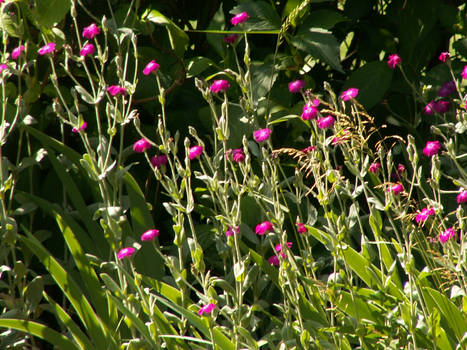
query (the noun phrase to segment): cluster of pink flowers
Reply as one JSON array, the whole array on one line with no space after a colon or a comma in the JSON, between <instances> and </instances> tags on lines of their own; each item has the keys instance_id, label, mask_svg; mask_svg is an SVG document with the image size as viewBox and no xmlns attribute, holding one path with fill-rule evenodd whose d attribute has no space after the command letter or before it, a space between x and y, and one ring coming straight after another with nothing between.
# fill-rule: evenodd
<instances>
[{"instance_id":1,"label":"cluster of pink flowers","mask_svg":"<svg viewBox=\"0 0 467 350\"><path fill-rule=\"evenodd\" d=\"M231 149L226 152L226 157L230 157L231 156L233 161L237 163L240 163L244 161L245 159L245 155L242 148L238 148L236 149Z\"/></svg>"},{"instance_id":2,"label":"cluster of pink flowers","mask_svg":"<svg viewBox=\"0 0 467 350\"><path fill-rule=\"evenodd\" d=\"M373 162L369 167L369 171L375 174L378 173L379 169L381 168L381 164L377 162Z\"/></svg>"},{"instance_id":3,"label":"cluster of pink flowers","mask_svg":"<svg viewBox=\"0 0 467 350\"><path fill-rule=\"evenodd\" d=\"M151 161L152 166L156 168L160 168L162 166L167 164L168 160L166 155L156 155L158 156L153 156L150 161Z\"/></svg>"},{"instance_id":4,"label":"cluster of pink flowers","mask_svg":"<svg viewBox=\"0 0 467 350\"><path fill-rule=\"evenodd\" d=\"M265 129L260 129L254 132L253 136L256 141L259 142L263 142L269 139L270 136L272 132L272 130L268 128L263 128Z\"/></svg>"},{"instance_id":5,"label":"cluster of pink flowers","mask_svg":"<svg viewBox=\"0 0 467 350\"><path fill-rule=\"evenodd\" d=\"M456 236L456 232L453 228L449 228L441 233L440 234L439 239L441 243L445 243L450 239Z\"/></svg>"},{"instance_id":6,"label":"cluster of pink flowers","mask_svg":"<svg viewBox=\"0 0 467 350\"><path fill-rule=\"evenodd\" d=\"M193 160L197 158L202 154L204 150L203 146L197 145L196 145L189 148L189 159L192 160Z\"/></svg>"},{"instance_id":7,"label":"cluster of pink flowers","mask_svg":"<svg viewBox=\"0 0 467 350\"><path fill-rule=\"evenodd\" d=\"M417 224L422 224L431 216L435 215L435 210L432 208L427 208L429 207L422 209L416 216L415 220Z\"/></svg>"},{"instance_id":8,"label":"cluster of pink flowers","mask_svg":"<svg viewBox=\"0 0 467 350\"><path fill-rule=\"evenodd\" d=\"M265 221L261 223L257 225L256 224L255 233L259 235L263 235L265 234L273 231L273 227L272 223L268 221Z\"/></svg>"},{"instance_id":9,"label":"cluster of pink flowers","mask_svg":"<svg viewBox=\"0 0 467 350\"><path fill-rule=\"evenodd\" d=\"M210 303L200 308L199 312L198 310L198 315L200 316L204 314L209 314L217 307L216 304L212 303Z\"/></svg>"},{"instance_id":10,"label":"cluster of pink flowers","mask_svg":"<svg viewBox=\"0 0 467 350\"><path fill-rule=\"evenodd\" d=\"M147 140L143 138L139 140L133 145L133 149L135 152L142 153L151 148L151 145L148 140Z\"/></svg>"},{"instance_id":11,"label":"cluster of pink flowers","mask_svg":"<svg viewBox=\"0 0 467 350\"><path fill-rule=\"evenodd\" d=\"M320 102L318 99L314 99L313 101L306 103L303 109L301 116L302 120L308 120L316 118L318 111L317 107L319 106Z\"/></svg>"},{"instance_id":12,"label":"cluster of pink flowers","mask_svg":"<svg viewBox=\"0 0 467 350\"><path fill-rule=\"evenodd\" d=\"M210 87L210 91L214 93L217 93L222 91L226 91L230 86L229 82L226 80L222 80L215 80Z\"/></svg>"},{"instance_id":13,"label":"cluster of pink flowers","mask_svg":"<svg viewBox=\"0 0 467 350\"><path fill-rule=\"evenodd\" d=\"M435 112L442 114L446 113L450 109L450 105L449 101L441 100L437 100L439 101L430 101L424 108L424 114L428 115L432 115Z\"/></svg>"},{"instance_id":14,"label":"cluster of pink flowers","mask_svg":"<svg viewBox=\"0 0 467 350\"><path fill-rule=\"evenodd\" d=\"M300 234L303 234L308 232L308 230L303 223L296 223L297 228L297 232Z\"/></svg>"}]
</instances>

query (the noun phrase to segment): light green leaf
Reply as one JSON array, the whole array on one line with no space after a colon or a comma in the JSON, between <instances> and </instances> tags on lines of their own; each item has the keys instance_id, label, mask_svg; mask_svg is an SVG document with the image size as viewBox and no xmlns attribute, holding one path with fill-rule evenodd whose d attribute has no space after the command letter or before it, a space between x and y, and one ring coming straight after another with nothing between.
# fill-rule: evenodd
<instances>
[{"instance_id":1,"label":"light green leaf","mask_svg":"<svg viewBox=\"0 0 467 350\"><path fill-rule=\"evenodd\" d=\"M38 25L46 27L51 27L55 25L65 18L66 14L70 11L71 5L71 0L36 0L36 5L31 11L32 17L36 20Z\"/></svg>"}]
</instances>

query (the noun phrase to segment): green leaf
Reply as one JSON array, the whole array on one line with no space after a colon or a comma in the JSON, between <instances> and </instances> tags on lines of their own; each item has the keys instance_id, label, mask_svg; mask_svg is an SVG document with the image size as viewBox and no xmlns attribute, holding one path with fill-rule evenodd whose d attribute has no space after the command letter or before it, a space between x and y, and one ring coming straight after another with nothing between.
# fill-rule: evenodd
<instances>
[{"instance_id":1,"label":"green leaf","mask_svg":"<svg viewBox=\"0 0 467 350\"><path fill-rule=\"evenodd\" d=\"M352 73L349 78L345 83L343 87L344 90L352 87L360 90L356 99L360 103L367 109L369 109L381 101L391 84L393 74L393 70L390 69L385 62L375 61L366 64Z\"/></svg>"},{"instance_id":2,"label":"green leaf","mask_svg":"<svg viewBox=\"0 0 467 350\"><path fill-rule=\"evenodd\" d=\"M225 57L225 44L223 40L224 36L229 34L227 33L223 35L211 33L207 33L206 38L208 42L211 46L221 57ZM221 3L218 10L214 15L211 20L207 29L210 30L225 30L225 18L223 8L223 4Z\"/></svg>"},{"instance_id":3,"label":"green leaf","mask_svg":"<svg viewBox=\"0 0 467 350\"><path fill-rule=\"evenodd\" d=\"M37 276L30 282L29 283L25 289L24 294L24 296L28 304L29 308L30 311L34 311L37 306L42 298L42 293L44 288L44 284L43 279L41 276Z\"/></svg>"},{"instance_id":4,"label":"green leaf","mask_svg":"<svg viewBox=\"0 0 467 350\"><path fill-rule=\"evenodd\" d=\"M340 72L344 72L340 63L340 55L339 44L338 42L331 32L320 28L304 28L302 27L296 36L292 38L292 44L299 49L308 53L328 64L334 69Z\"/></svg>"},{"instance_id":5,"label":"green leaf","mask_svg":"<svg viewBox=\"0 0 467 350\"><path fill-rule=\"evenodd\" d=\"M213 65L215 65L213 61L205 57L198 56L185 61L185 65L187 70L187 78L191 78L197 76L204 71Z\"/></svg>"},{"instance_id":6,"label":"green leaf","mask_svg":"<svg viewBox=\"0 0 467 350\"><path fill-rule=\"evenodd\" d=\"M36 0L36 5L31 11L31 15L37 22L40 26L47 27L51 27L55 25L65 18L66 14L70 11L71 5L71 0Z\"/></svg>"},{"instance_id":7,"label":"green leaf","mask_svg":"<svg viewBox=\"0 0 467 350\"><path fill-rule=\"evenodd\" d=\"M281 28L281 20L275 9L268 3L263 1L248 1L240 4L235 7L229 12L233 14L238 14L242 12L247 12L250 17L247 21L240 25L247 29L251 31L258 30L273 30Z\"/></svg>"},{"instance_id":8,"label":"green leaf","mask_svg":"<svg viewBox=\"0 0 467 350\"><path fill-rule=\"evenodd\" d=\"M305 28L321 28L327 30L332 29L336 24L345 21L349 21L346 17L340 13L332 10L326 9L319 10L315 10L311 12L307 19L302 25Z\"/></svg>"},{"instance_id":9,"label":"green leaf","mask_svg":"<svg viewBox=\"0 0 467 350\"><path fill-rule=\"evenodd\" d=\"M159 25L165 26L167 30L172 51L173 49L177 56L182 57L188 47L189 39L188 35L173 22L162 14L156 10L146 10L142 16L143 20L147 20Z\"/></svg>"},{"instance_id":10,"label":"green leaf","mask_svg":"<svg viewBox=\"0 0 467 350\"><path fill-rule=\"evenodd\" d=\"M258 62L252 62L250 67L251 73L251 83L254 88L252 90L253 96L253 100L257 103L260 98L265 96L269 92L273 85L278 75L277 71L274 67L272 63Z\"/></svg>"},{"instance_id":11,"label":"green leaf","mask_svg":"<svg viewBox=\"0 0 467 350\"><path fill-rule=\"evenodd\" d=\"M252 249L247 247L243 242L241 242L241 246L242 250L244 250L248 251L252 258L255 262L269 277L274 284L279 288L281 288L279 283L278 272L277 268L272 267L267 260L257 253Z\"/></svg>"},{"instance_id":12,"label":"green leaf","mask_svg":"<svg viewBox=\"0 0 467 350\"><path fill-rule=\"evenodd\" d=\"M57 332L49 327L36 322L24 320L3 318L4 319L0 319L0 327L10 329L15 329L25 333L27 333L42 339L48 342L53 345L58 349L77 350L81 350L75 344L64 335Z\"/></svg>"}]
</instances>

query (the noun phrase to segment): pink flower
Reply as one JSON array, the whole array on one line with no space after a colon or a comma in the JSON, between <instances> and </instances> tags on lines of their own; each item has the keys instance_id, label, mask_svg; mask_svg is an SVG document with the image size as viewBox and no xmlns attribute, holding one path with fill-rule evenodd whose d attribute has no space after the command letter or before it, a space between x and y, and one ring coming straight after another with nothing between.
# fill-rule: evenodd
<instances>
[{"instance_id":1,"label":"pink flower","mask_svg":"<svg viewBox=\"0 0 467 350\"><path fill-rule=\"evenodd\" d=\"M268 140L272 131L272 130L268 128L263 128L265 129L262 129L255 131L253 135L254 139L258 142L262 142Z\"/></svg>"},{"instance_id":2,"label":"pink flower","mask_svg":"<svg viewBox=\"0 0 467 350\"><path fill-rule=\"evenodd\" d=\"M326 117L320 118L316 120L316 121L318 128L323 129L325 129L333 126L335 122L335 119L330 115L329 115Z\"/></svg>"},{"instance_id":3,"label":"pink flower","mask_svg":"<svg viewBox=\"0 0 467 350\"><path fill-rule=\"evenodd\" d=\"M341 137L337 136L333 138L331 142L332 145L335 146L341 143L342 143L343 139Z\"/></svg>"},{"instance_id":4,"label":"pink flower","mask_svg":"<svg viewBox=\"0 0 467 350\"><path fill-rule=\"evenodd\" d=\"M73 126L72 132L74 133L78 133L80 131L84 131L87 127L87 123L88 122L84 121L83 122L78 129L74 127Z\"/></svg>"},{"instance_id":5,"label":"pink flower","mask_svg":"<svg viewBox=\"0 0 467 350\"><path fill-rule=\"evenodd\" d=\"M401 63L401 59L397 54L394 54L390 55L388 60L387 62L388 66L392 69L395 69L396 65L397 65Z\"/></svg>"},{"instance_id":6,"label":"pink flower","mask_svg":"<svg viewBox=\"0 0 467 350\"><path fill-rule=\"evenodd\" d=\"M21 45L12 50L11 57L16 60L25 50L25 46L23 45Z\"/></svg>"},{"instance_id":7,"label":"pink flower","mask_svg":"<svg viewBox=\"0 0 467 350\"><path fill-rule=\"evenodd\" d=\"M302 223L296 223L297 229L297 231L299 234L303 234L308 232L308 231L304 224Z\"/></svg>"},{"instance_id":8,"label":"pink flower","mask_svg":"<svg viewBox=\"0 0 467 350\"><path fill-rule=\"evenodd\" d=\"M448 110L449 112L450 105L449 101L438 100L433 106L434 110L439 113L442 114L447 112Z\"/></svg>"},{"instance_id":9,"label":"pink flower","mask_svg":"<svg viewBox=\"0 0 467 350\"><path fill-rule=\"evenodd\" d=\"M1 64L0 65L0 73L4 70L8 68L9 67L5 64L3 63Z\"/></svg>"},{"instance_id":10,"label":"pink flower","mask_svg":"<svg viewBox=\"0 0 467 350\"><path fill-rule=\"evenodd\" d=\"M92 43L88 43L84 45L80 51L80 56L84 57L88 55L93 55L95 52L95 48L93 44Z\"/></svg>"},{"instance_id":11,"label":"pink flower","mask_svg":"<svg viewBox=\"0 0 467 350\"><path fill-rule=\"evenodd\" d=\"M316 148L315 146L309 146L301 150L304 153L308 153L313 151L317 149Z\"/></svg>"},{"instance_id":12,"label":"pink flower","mask_svg":"<svg viewBox=\"0 0 467 350\"><path fill-rule=\"evenodd\" d=\"M124 95L126 94L126 90L124 87L117 85L112 85L107 88L107 91L113 96Z\"/></svg>"},{"instance_id":13,"label":"pink flower","mask_svg":"<svg viewBox=\"0 0 467 350\"><path fill-rule=\"evenodd\" d=\"M418 224L422 223L422 224L427 220L429 216L431 216L435 215L435 210L432 208L423 208L416 216L415 220L417 223Z\"/></svg>"},{"instance_id":14,"label":"pink flower","mask_svg":"<svg viewBox=\"0 0 467 350\"><path fill-rule=\"evenodd\" d=\"M126 247L124 248L123 248L118 252L117 257L118 259L122 259L126 257L130 257L135 251L135 249L131 247Z\"/></svg>"},{"instance_id":15,"label":"pink flower","mask_svg":"<svg viewBox=\"0 0 467 350\"><path fill-rule=\"evenodd\" d=\"M296 80L292 82L291 81L288 85L288 88L291 93L299 93L301 89L303 89L305 86L305 81L301 80Z\"/></svg>"},{"instance_id":16,"label":"pink flower","mask_svg":"<svg viewBox=\"0 0 467 350\"><path fill-rule=\"evenodd\" d=\"M246 22L249 17L248 13L246 12L242 12L234 16L231 20L231 22L233 26L238 26L236 25Z\"/></svg>"},{"instance_id":17,"label":"pink flower","mask_svg":"<svg viewBox=\"0 0 467 350\"><path fill-rule=\"evenodd\" d=\"M237 34L232 34L234 35L225 36L223 40L224 40L225 43L230 44L234 43L237 40L238 36Z\"/></svg>"},{"instance_id":18,"label":"pink flower","mask_svg":"<svg viewBox=\"0 0 467 350\"><path fill-rule=\"evenodd\" d=\"M160 168L163 165L167 164L168 160L166 155L160 155L152 157L150 161L151 161L152 166L156 168Z\"/></svg>"},{"instance_id":19,"label":"pink flower","mask_svg":"<svg viewBox=\"0 0 467 350\"><path fill-rule=\"evenodd\" d=\"M159 236L159 230L155 229L151 229L145 232L141 235L141 241L152 241L154 238Z\"/></svg>"},{"instance_id":20,"label":"pink flower","mask_svg":"<svg viewBox=\"0 0 467 350\"><path fill-rule=\"evenodd\" d=\"M381 164L376 162L374 162L370 165L369 170L369 171L375 174L378 173L379 169L381 168Z\"/></svg>"},{"instance_id":21,"label":"pink flower","mask_svg":"<svg viewBox=\"0 0 467 350\"><path fill-rule=\"evenodd\" d=\"M280 264L279 258L275 255L274 255L269 258L268 259L268 263L273 266L279 266Z\"/></svg>"},{"instance_id":22,"label":"pink flower","mask_svg":"<svg viewBox=\"0 0 467 350\"><path fill-rule=\"evenodd\" d=\"M456 92L457 88L455 83L454 81L450 81L445 83L444 83L438 92L438 96L443 97L447 97L453 93Z\"/></svg>"},{"instance_id":23,"label":"pink flower","mask_svg":"<svg viewBox=\"0 0 467 350\"><path fill-rule=\"evenodd\" d=\"M423 153L428 157L430 157L438 153L441 148L441 143L438 141L428 141L425 146L423 150Z\"/></svg>"},{"instance_id":24,"label":"pink flower","mask_svg":"<svg viewBox=\"0 0 467 350\"><path fill-rule=\"evenodd\" d=\"M436 103L437 102L431 101L424 107L424 114L427 115L433 115L435 111L435 107Z\"/></svg>"},{"instance_id":25,"label":"pink flower","mask_svg":"<svg viewBox=\"0 0 467 350\"><path fill-rule=\"evenodd\" d=\"M465 203L467 202L467 191L465 190L461 191L457 196L457 202L458 204Z\"/></svg>"},{"instance_id":26,"label":"pink flower","mask_svg":"<svg viewBox=\"0 0 467 350\"><path fill-rule=\"evenodd\" d=\"M461 75L463 79L467 79L467 64L465 67L464 65L463 72L462 70Z\"/></svg>"},{"instance_id":27,"label":"pink flower","mask_svg":"<svg viewBox=\"0 0 467 350\"><path fill-rule=\"evenodd\" d=\"M351 99L356 97L358 95L359 91L357 88L350 88L342 92L341 97L341 98L343 101L347 101Z\"/></svg>"},{"instance_id":28,"label":"pink flower","mask_svg":"<svg viewBox=\"0 0 467 350\"><path fill-rule=\"evenodd\" d=\"M149 75L150 73L154 71L155 73L160 67L160 66L154 59L147 64L143 70L143 74L145 75Z\"/></svg>"},{"instance_id":29,"label":"pink flower","mask_svg":"<svg viewBox=\"0 0 467 350\"><path fill-rule=\"evenodd\" d=\"M210 91L216 93L220 92L221 91L226 91L230 86L229 82L226 80L215 80L211 86L210 87Z\"/></svg>"},{"instance_id":30,"label":"pink flower","mask_svg":"<svg viewBox=\"0 0 467 350\"><path fill-rule=\"evenodd\" d=\"M200 316L204 314L209 314L217 307L216 304L212 303L210 303L200 308L199 312L198 310L198 315Z\"/></svg>"},{"instance_id":31,"label":"pink flower","mask_svg":"<svg viewBox=\"0 0 467 350\"><path fill-rule=\"evenodd\" d=\"M318 111L317 107L319 106L320 102L318 99L316 99L311 102L308 102L303 108L303 110L301 116L302 120L308 120L316 118Z\"/></svg>"},{"instance_id":32,"label":"pink flower","mask_svg":"<svg viewBox=\"0 0 467 350\"><path fill-rule=\"evenodd\" d=\"M95 23L93 23L83 29L82 36L87 39L93 39L96 35L100 34L100 30Z\"/></svg>"},{"instance_id":33,"label":"pink flower","mask_svg":"<svg viewBox=\"0 0 467 350\"><path fill-rule=\"evenodd\" d=\"M232 152L232 158L234 162L239 163L244 161L245 159L245 154L244 154L242 149L240 148L236 149L233 149Z\"/></svg>"},{"instance_id":34,"label":"pink flower","mask_svg":"<svg viewBox=\"0 0 467 350\"><path fill-rule=\"evenodd\" d=\"M392 191L394 195L399 195L404 189L402 185L400 184L395 184L388 188L387 192Z\"/></svg>"},{"instance_id":35,"label":"pink flower","mask_svg":"<svg viewBox=\"0 0 467 350\"><path fill-rule=\"evenodd\" d=\"M55 43L51 42L52 43L48 43L40 48L38 51L39 55L43 55L54 52L56 45Z\"/></svg>"},{"instance_id":36,"label":"pink flower","mask_svg":"<svg viewBox=\"0 0 467 350\"><path fill-rule=\"evenodd\" d=\"M441 233L440 234L439 239L441 243L445 243L446 242L451 238L452 238L456 236L456 232L453 228L449 228Z\"/></svg>"},{"instance_id":37,"label":"pink flower","mask_svg":"<svg viewBox=\"0 0 467 350\"><path fill-rule=\"evenodd\" d=\"M446 60L450 58L450 54L447 52L442 52L439 56L439 60L444 63L446 62Z\"/></svg>"},{"instance_id":38,"label":"pink flower","mask_svg":"<svg viewBox=\"0 0 467 350\"><path fill-rule=\"evenodd\" d=\"M134 143L133 149L135 152L142 153L144 152L151 147L151 145L148 140L147 140L143 138Z\"/></svg>"},{"instance_id":39,"label":"pink flower","mask_svg":"<svg viewBox=\"0 0 467 350\"><path fill-rule=\"evenodd\" d=\"M189 159L192 160L193 160L198 157L203 153L203 146L197 145L196 145L189 148Z\"/></svg>"},{"instance_id":40,"label":"pink flower","mask_svg":"<svg viewBox=\"0 0 467 350\"><path fill-rule=\"evenodd\" d=\"M282 246L281 244L277 244L275 247L276 252L281 252L282 250ZM291 242L286 242L287 247L290 249L292 247L293 243Z\"/></svg>"},{"instance_id":41,"label":"pink flower","mask_svg":"<svg viewBox=\"0 0 467 350\"><path fill-rule=\"evenodd\" d=\"M233 226L228 226L230 227L226 230L225 235L228 236L234 236L234 234L239 233L239 229L238 227L234 228Z\"/></svg>"},{"instance_id":42,"label":"pink flower","mask_svg":"<svg viewBox=\"0 0 467 350\"><path fill-rule=\"evenodd\" d=\"M272 231L273 230L273 226L271 222L267 221L263 222L263 223L256 225L255 232L255 233L259 235L263 235Z\"/></svg>"}]
</instances>

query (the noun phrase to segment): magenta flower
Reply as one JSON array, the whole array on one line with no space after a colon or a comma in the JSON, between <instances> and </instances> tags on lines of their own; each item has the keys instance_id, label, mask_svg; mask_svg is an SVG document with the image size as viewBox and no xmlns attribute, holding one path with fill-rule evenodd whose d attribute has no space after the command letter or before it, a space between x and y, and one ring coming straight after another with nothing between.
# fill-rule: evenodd
<instances>
[{"instance_id":1,"label":"magenta flower","mask_svg":"<svg viewBox=\"0 0 467 350\"><path fill-rule=\"evenodd\" d=\"M428 141L425 146L423 150L423 153L428 157L430 157L438 153L441 148L441 143L438 141Z\"/></svg>"},{"instance_id":2,"label":"magenta flower","mask_svg":"<svg viewBox=\"0 0 467 350\"><path fill-rule=\"evenodd\" d=\"M11 54L12 59L18 59L19 56L25 51L25 47L24 45L20 45L14 49L13 50Z\"/></svg>"},{"instance_id":3,"label":"magenta flower","mask_svg":"<svg viewBox=\"0 0 467 350\"><path fill-rule=\"evenodd\" d=\"M225 235L228 236L234 236L234 235L239 233L239 229L238 227L234 228L233 226L228 226L230 227L226 230Z\"/></svg>"},{"instance_id":4,"label":"magenta flower","mask_svg":"<svg viewBox=\"0 0 467 350\"><path fill-rule=\"evenodd\" d=\"M447 97L453 93L456 92L457 88L455 83L454 81L450 81L445 83L444 83L438 92L438 96L443 97Z\"/></svg>"},{"instance_id":5,"label":"magenta flower","mask_svg":"<svg viewBox=\"0 0 467 350\"><path fill-rule=\"evenodd\" d=\"M341 141L343 141L341 137L337 136L333 138L331 142L331 145L335 146L341 143L343 142Z\"/></svg>"},{"instance_id":6,"label":"magenta flower","mask_svg":"<svg viewBox=\"0 0 467 350\"><path fill-rule=\"evenodd\" d=\"M268 140L272 131L272 130L268 128L263 128L265 129L262 129L255 131L253 135L254 139L258 142L262 142Z\"/></svg>"},{"instance_id":7,"label":"magenta flower","mask_svg":"<svg viewBox=\"0 0 467 350\"><path fill-rule=\"evenodd\" d=\"M246 22L249 17L248 13L246 12L242 12L234 16L231 20L231 22L233 26L238 26L236 25Z\"/></svg>"},{"instance_id":8,"label":"magenta flower","mask_svg":"<svg viewBox=\"0 0 467 350\"><path fill-rule=\"evenodd\" d=\"M88 26L83 29L82 36L87 39L93 39L96 35L100 34L100 30L95 23L92 23L92 24Z\"/></svg>"},{"instance_id":9,"label":"magenta flower","mask_svg":"<svg viewBox=\"0 0 467 350\"><path fill-rule=\"evenodd\" d=\"M236 43L234 42L238 39L238 35L236 34L232 34L234 35L225 36L224 39L223 39L226 44L231 44Z\"/></svg>"},{"instance_id":10,"label":"magenta flower","mask_svg":"<svg viewBox=\"0 0 467 350\"><path fill-rule=\"evenodd\" d=\"M297 229L297 231L299 234L303 234L308 232L308 231L304 224L302 223L296 223Z\"/></svg>"},{"instance_id":11,"label":"magenta flower","mask_svg":"<svg viewBox=\"0 0 467 350\"><path fill-rule=\"evenodd\" d=\"M80 131L84 131L87 127L87 122L85 121L83 121L81 125L80 125L78 129L74 127L73 126L72 132L74 133L78 133Z\"/></svg>"},{"instance_id":12,"label":"magenta flower","mask_svg":"<svg viewBox=\"0 0 467 350\"><path fill-rule=\"evenodd\" d=\"M160 168L163 165L167 164L168 160L166 155L158 155L153 157L152 157L150 161L151 161L152 166L156 168Z\"/></svg>"},{"instance_id":13,"label":"magenta flower","mask_svg":"<svg viewBox=\"0 0 467 350\"><path fill-rule=\"evenodd\" d=\"M456 236L456 232L453 228L449 228L441 233L440 234L439 239L441 243L445 243L446 242L451 238L452 238Z\"/></svg>"},{"instance_id":14,"label":"magenta flower","mask_svg":"<svg viewBox=\"0 0 467 350\"><path fill-rule=\"evenodd\" d=\"M154 238L159 236L159 230L155 229L151 229L149 230L148 230L141 235L141 241L152 241Z\"/></svg>"},{"instance_id":15,"label":"magenta flower","mask_svg":"<svg viewBox=\"0 0 467 350\"><path fill-rule=\"evenodd\" d=\"M347 101L351 99L356 97L358 95L359 91L357 88L349 88L341 93L341 96L340 96L343 101Z\"/></svg>"},{"instance_id":16,"label":"magenta flower","mask_svg":"<svg viewBox=\"0 0 467 350\"><path fill-rule=\"evenodd\" d=\"M305 81L301 80L296 80L292 82L291 81L288 85L288 88L291 93L299 93L301 89L303 89L305 86Z\"/></svg>"},{"instance_id":17,"label":"magenta flower","mask_svg":"<svg viewBox=\"0 0 467 350\"><path fill-rule=\"evenodd\" d=\"M316 121L318 128L323 129L329 128L333 126L335 122L335 120L333 116L329 115L327 117L319 118Z\"/></svg>"},{"instance_id":18,"label":"magenta flower","mask_svg":"<svg viewBox=\"0 0 467 350\"><path fill-rule=\"evenodd\" d=\"M198 315L200 316L204 314L209 314L217 307L216 304L212 303L210 303L200 308L199 312L198 310Z\"/></svg>"},{"instance_id":19,"label":"magenta flower","mask_svg":"<svg viewBox=\"0 0 467 350\"><path fill-rule=\"evenodd\" d=\"M56 48L56 44L52 42L50 42L43 46L38 50L39 55L43 55L54 52L55 48Z\"/></svg>"},{"instance_id":20,"label":"magenta flower","mask_svg":"<svg viewBox=\"0 0 467 350\"><path fill-rule=\"evenodd\" d=\"M465 190L461 191L457 196L457 202L458 204L465 203L467 202L467 191Z\"/></svg>"},{"instance_id":21,"label":"magenta flower","mask_svg":"<svg viewBox=\"0 0 467 350\"><path fill-rule=\"evenodd\" d=\"M0 65L0 73L4 70L8 68L9 67L5 64L3 63L1 64Z\"/></svg>"},{"instance_id":22,"label":"magenta flower","mask_svg":"<svg viewBox=\"0 0 467 350\"><path fill-rule=\"evenodd\" d=\"M189 159L192 160L193 160L198 157L202 154L204 149L203 146L197 145L196 145L189 148Z\"/></svg>"},{"instance_id":23,"label":"magenta flower","mask_svg":"<svg viewBox=\"0 0 467 350\"><path fill-rule=\"evenodd\" d=\"M402 185L400 184L395 184L388 188L387 192L392 191L394 195L399 195L404 189Z\"/></svg>"},{"instance_id":24,"label":"magenta flower","mask_svg":"<svg viewBox=\"0 0 467 350\"><path fill-rule=\"evenodd\" d=\"M160 67L160 66L154 59L147 64L143 70L143 74L145 75L149 75L150 73L154 71L155 73Z\"/></svg>"},{"instance_id":25,"label":"magenta flower","mask_svg":"<svg viewBox=\"0 0 467 350\"><path fill-rule=\"evenodd\" d=\"M435 107L436 103L437 102L431 101L424 107L424 114L427 115L433 115L435 111Z\"/></svg>"},{"instance_id":26,"label":"magenta flower","mask_svg":"<svg viewBox=\"0 0 467 350\"><path fill-rule=\"evenodd\" d=\"M242 148L237 148L239 149L233 149L232 152L232 158L234 162L239 163L244 161L245 159L245 155L243 152Z\"/></svg>"},{"instance_id":27,"label":"magenta flower","mask_svg":"<svg viewBox=\"0 0 467 350\"><path fill-rule=\"evenodd\" d=\"M263 222L263 223L256 225L255 232L255 233L259 235L263 235L272 231L273 231L273 226L271 222L267 221Z\"/></svg>"},{"instance_id":28,"label":"magenta flower","mask_svg":"<svg viewBox=\"0 0 467 350\"><path fill-rule=\"evenodd\" d=\"M439 60L444 63L446 62L446 60L450 58L450 54L447 52L442 52L439 56Z\"/></svg>"},{"instance_id":29,"label":"magenta flower","mask_svg":"<svg viewBox=\"0 0 467 350\"><path fill-rule=\"evenodd\" d=\"M95 52L95 48L93 44L92 43L88 43L84 45L80 51L80 56L84 57L88 55L93 55Z\"/></svg>"},{"instance_id":30,"label":"magenta flower","mask_svg":"<svg viewBox=\"0 0 467 350\"><path fill-rule=\"evenodd\" d=\"M467 64L465 67L464 65L463 72L462 70L461 75L463 79L467 79Z\"/></svg>"},{"instance_id":31,"label":"magenta flower","mask_svg":"<svg viewBox=\"0 0 467 350\"><path fill-rule=\"evenodd\" d=\"M276 252L281 252L282 250L282 246L281 244L277 244L275 247ZM286 242L287 247L290 249L292 247L293 243L291 242Z\"/></svg>"},{"instance_id":32,"label":"magenta flower","mask_svg":"<svg viewBox=\"0 0 467 350\"><path fill-rule=\"evenodd\" d=\"M318 111L317 107L319 106L320 102L318 99L316 99L311 102L308 102L303 108L303 110L301 116L302 120L308 120L316 118Z\"/></svg>"},{"instance_id":33,"label":"magenta flower","mask_svg":"<svg viewBox=\"0 0 467 350\"><path fill-rule=\"evenodd\" d=\"M135 249L131 247L126 247L124 248L123 248L118 252L117 257L118 259L122 259L126 257L130 257L135 251Z\"/></svg>"},{"instance_id":34,"label":"magenta flower","mask_svg":"<svg viewBox=\"0 0 467 350\"><path fill-rule=\"evenodd\" d=\"M381 168L381 164L376 162L374 162L370 165L369 170L370 172L375 174L378 173L379 169Z\"/></svg>"},{"instance_id":35,"label":"magenta flower","mask_svg":"<svg viewBox=\"0 0 467 350\"><path fill-rule=\"evenodd\" d=\"M315 146L309 146L301 150L304 153L308 153L313 151L317 149L316 148Z\"/></svg>"},{"instance_id":36,"label":"magenta flower","mask_svg":"<svg viewBox=\"0 0 467 350\"><path fill-rule=\"evenodd\" d=\"M216 93L220 92L221 91L226 91L230 86L229 82L226 80L215 80L211 86L210 87L210 91Z\"/></svg>"},{"instance_id":37,"label":"magenta flower","mask_svg":"<svg viewBox=\"0 0 467 350\"><path fill-rule=\"evenodd\" d=\"M449 101L438 100L433 106L434 110L439 113L442 114L447 113L445 112L449 111L450 105Z\"/></svg>"},{"instance_id":38,"label":"magenta flower","mask_svg":"<svg viewBox=\"0 0 467 350\"><path fill-rule=\"evenodd\" d=\"M432 208L423 208L416 216L415 220L417 224L423 223L431 216L435 215L435 210Z\"/></svg>"},{"instance_id":39,"label":"magenta flower","mask_svg":"<svg viewBox=\"0 0 467 350\"><path fill-rule=\"evenodd\" d=\"M401 63L401 59L397 54L394 54L390 55L388 60L387 62L388 66L392 69L395 69L396 65L397 65Z\"/></svg>"},{"instance_id":40,"label":"magenta flower","mask_svg":"<svg viewBox=\"0 0 467 350\"><path fill-rule=\"evenodd\" d=\"M107 91L113 96L124 95L126 94L126 90L124 87L117 85L112 85L107 88Z\"/></svg>"},{"instance_id":41,"label":"magenta flower","mask_svg":"<svg viewBox=\"0 0 467 350\"><path fill-rule=\"evenodd\" d=\"M273 266L279 266L280 264L279 258L275 255L274 255L269 258L268 259L268 263Z\"/></svg>"},{"instance_id":42,"label":"magenta flower","mask_svg":"<svg viewBox=\"0 0 467 350\"><path fill-rule=\"evenodd\" d=\"M134 143L133 149L135 152L142 153L144 152L151 147L151 145L148 140L147 140L143 138Z\"/></svg>"}]
</instances>

